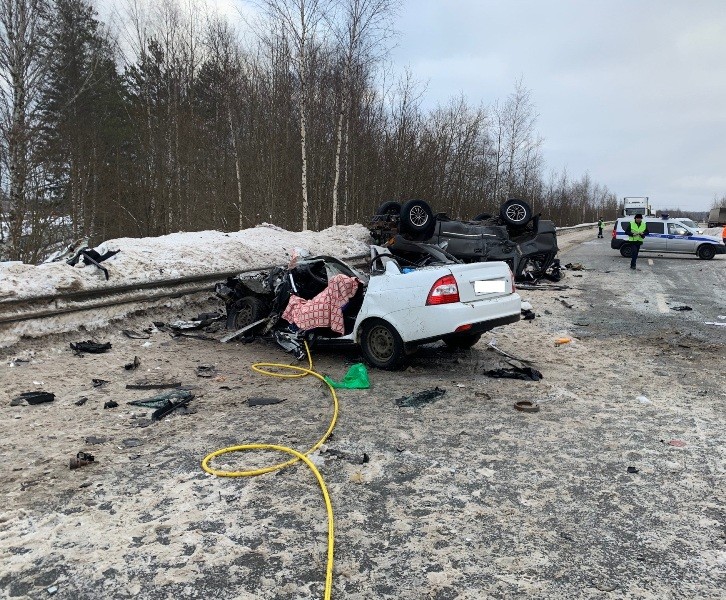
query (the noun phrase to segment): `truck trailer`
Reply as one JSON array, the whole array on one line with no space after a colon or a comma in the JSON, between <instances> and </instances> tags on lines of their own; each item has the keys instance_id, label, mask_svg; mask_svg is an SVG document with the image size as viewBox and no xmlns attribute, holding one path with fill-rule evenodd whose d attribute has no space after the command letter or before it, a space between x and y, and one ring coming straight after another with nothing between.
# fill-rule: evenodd
<instances>
[{"instance_id":1,"label":"truck trailer","mask_svg":"<svg viewBox=\"0 0 726 600\"><path fill-rule=\"evenodd\" d=\"M708 217L708 227L711 228L711 227L726 226L726 207L712 208Z\"/></svg>"},{"instance_id":2,"label":"truck trailer","mask_svg":"<svg viewBox=\"0 0 726 600\"><path fill-rule=\"evenodd\" d=\"M649 202L649 197L625 197L623 204L623 217L631 217L637 214L641 214L644 216L649 216L654 215L652 208Z\"/></svg>"}]
</instances>

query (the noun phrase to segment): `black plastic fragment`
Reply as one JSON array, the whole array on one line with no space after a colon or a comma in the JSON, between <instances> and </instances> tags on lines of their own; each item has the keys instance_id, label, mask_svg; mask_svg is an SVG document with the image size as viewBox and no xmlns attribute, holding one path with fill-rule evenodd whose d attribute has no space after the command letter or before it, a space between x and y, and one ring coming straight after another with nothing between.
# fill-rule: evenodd
<instances>
[{"instance_id":1,"label":"black plastic fragment","mask_svg":"<svg viewBox=\"0 0 726 600\"><path fill-rule=\"evenodd\" d=\"M670 310L681 311L690 311L694 310L690 306L686 305L682 305L678 306L674 306L670 307L672 309Z\"/></svg>"},{"instance_id":2,"label":"black plastic fragment","mask_svg":"<svg viewBox=\"0 0 726 600\"><path fill-rule=\"evenodd\" d=\"M445 390L437 387L433 389L425 390L414 394L396 399L395 402L399 407L412 407L416 408L429 403L433 402L445 394Z\"/></svg>"},{"instance_id":3,"label":"black plastic fragment","mask_svg":"<svg viewBox=\"0 0 726 600\"><path fill-rule=\"evenodd\" d=\"M104 403L104 409L109 409L118 407L119 405L118 403L112 400L111 400Z\"/></svg>"},{"instance_id":4,"label":"black plastic fragment","mask_svg":"<svg viewBox=\"0 0 726 600\"><path fill-rule=\"evenodd\" d=\"M640 470L633 466L628 466L627 468L627 472L632 474L633 473L638 473L639 471Z\"/></svg>"},{"instance_id":5,"label":"black plastic fragment","mask_svg":"<svg viewBox=\"0 0 726 600\"><path fill-rule=\"evenodd\" d=\"M138 368L140 364L140 360L138 356L135 356L133 361L124 365L124 369L127 370L134 370Z\"/></svg>"},{"instance_id":6,"label":"black plastic fragment","mask_svg":"<svg viewBox=\"0 0 726 600\"><path fill-rule=\"evenodd\" d=\"M285 401L285 399L278 398L262 397L252 397L247 400L248 406L252 407L257 406L261 406L278 404Z\"/></svg>"},{"instance_id":7,"label":"black plastic fragment","mask_svg":"<svg viewBox=\"0 0 726 600\"><path fill-rule=\"evenodd\" d=\"M39 391L33 391L31 392L23 392L11 402L11 405L16 406L20 404L24 401L29 405L35 405L54 401L55 397L54 393Z\"/></svg>"},{"instance_id":8,"label":"black plastic fragment","mask_svg":"<svg viewBox=\"0 0 726 600\"><path fill-rule=\"evenodd\" d=\"M181 387L181 382L161 382L157 383L151 382L138 382L135 384L127 384L125 389L153 390L151 389L164 389L177 388Z\"/></svg>"},{"instance_id":9,"label":"black plastic fragment","mask_svg":"<svg viewBox=\"0 0 726 600\"><path fill-rule=\"evenodd\" d=\"M102 379L94 378L93 377L92 382L93 387L102 387L108 384L110 382Z\"/></svg>"},{"instance_id":10,"label":"black plastic fragment","mask_svg":"<svg viewBox=\"0 0 726 600\"><path fill-rule=\"evenodd\" d=\"M538 381L544 378L541 372L531 367L512 367L510 368L503 368L490 370L483 373L489 377L496 378L503 378Z\"/></svg>"},{"instance_id":11,"label":"black plastic fragment","mask_svg":"<svg viewBox=\"0 0 726 600\"><path fill-rule=\"evenodd\" d=\"M70 343L70 347L78 354L86 353L97 354L106 352L112 348L112 343L97 343L90 340L84 341L75 343Z\"/></svg>"}]
</instances>

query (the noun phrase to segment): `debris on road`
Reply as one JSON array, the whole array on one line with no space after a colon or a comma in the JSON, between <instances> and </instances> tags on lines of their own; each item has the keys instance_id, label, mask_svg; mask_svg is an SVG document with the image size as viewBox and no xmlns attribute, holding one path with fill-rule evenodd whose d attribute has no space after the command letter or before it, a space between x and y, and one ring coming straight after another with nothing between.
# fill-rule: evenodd
<instances>
[{"instance_id":1,"label":"debris on road","mask_svg":"<svg viewBox=\"0 0 726 600\"><path fill-rule=\"evenodd\" d=\"M133 384L127 384L126 389L148 390L155 389L164 389L177 388L181 387L181 382L155 382L147 380L140 380Z\"/></svg>"},{"instance_id":2,"label":"debris on road","mask_svg":"<svg viewBox=\"0 0 726 600\"><path fill-rule=\"evenodd\" d=\"M287 399L268 397L250 397L247 401L249 407L262 406L273 405L278 404L285 401Z\"/></svg>"},{"instance_id":3,"label":"debris on road","mask_svg":"<svg viewBox=\"0 0 726 600\"><path fill-rule=\"evenodd\" d=\"M685 305L680 305L678 306L670 306L671 310L678 311L693 311L692 307Z\"/></svg>"},{"instance_id":4,"label":"debris on road","mask_svg":"<svg viewBox=\"0 0 726 600\"><path fill-rule=\"evenodd\" d=\"M357 453L349 452L332 448L321 448L320 453L323 454L344 460L352 464L365 464L369 462L370 458L368 454L364 452L362 453Z\"/></svg>"},{"instance_id":5,"label":"debris on road","mask_svg":"<svg viewBox=\"0 0 726 600\"><path fill-rule=\"evenodd\" d=\"M204 378L210 378L216 375L216 367L213 365L203 364L196 367L196 376Z\"/></svg>"},{"instance_id":6,"label":"debris on road","mask_svg":"<svg viewBox=\"0 0 726 600\"><path fill-rule=\"evenodd\" d=\"M124 329L122 332L127 338L132 339L149 339L150 337L151 329L146 330L142 333L137 332L133 330Z\"/></svg>"},{"instance_id":7,"label":"debris on road","mask_svg":"<svg viewBox=\"0 0 726 600\"><path fill-rule=\"evenodd\" d=\"M585 268L583 264L579 263L567 263L565 266L566 269L573 271L581 271L585 270Z\"/></svg>"},{"instance_id":8,"label":"debris on road","mask_svg":"<svg viewBox=\"0 0 726 600\"><path fill-rule=\"evenodd\" d=\"M102 387L108 384L110 382L102 379L94 378L93 377L92 382L93 387L98 388Z\"/></svg>"},{"instance_id":9,"label":"debris on road","mask_svg":"<svg viewBox=\"0 0 726 600\"><path fill-rule=\"evenodd\" d=\"M368 374L366 367L363 363L355 363L350 367L341 381L335 381L326 376L324 377L325 381L335 388L352 389L368 389L370 385Z\"/></svg>"},{"instance_id":10,"label":"debris on road","mask_svg":"<svg viewBox=\"0 0 726 600\"><path fill-rule=\"evenodd\" d=\"M35 391L24 392L12 400L10 404L12 406L17 406L25 402L29 405L35 405L45 403L53 402L55 398L54 394L49 392Z\"/></svg>"},{"instance_id":11,"label":"debris on road","mask_svg":"<svg viewBox=\"0 0 726 600\"><path fill-rule=\"evenodd\" d=\"M636 399L637 401L643 404L651 404L652 402L646 396L640 395L641 396L637 396Z\"/></svg>"},{"instance_id":12,"label":"debris on road","mask_svg":"<svg viewBox=\"0 0 726 600\"><path fill-rule=\"evenodd\" d=\"M686 446L686 442L685 442L681 440L673 439L668 442L668 445L675 447L682 448Z\"/></svg>"},{"instance_id":13,"label":"debris on road","mask_svg":"<svg viewBox=\"0 0 726 600\"><path fill-rule=\"evenodd\" d=\"M69 469L76 469L87 465L95 462L95 458L92 454L84 452L78 452L76 457L70 459L69 464Z\"/></svg>"},{"instance_id":14,"label":"debris on road","mask_svg":"<svg viewBox=\"0 0 726 600\"><path fill-rule=\"evenodd\" d=\"M532 367L511 367L509 368L502 368L489 370L484 372L486 376L494 378L507 378L512 379L537 381L541 380L543 377L542 373Z\"/></svg>"},{"instance_id":15,"label":"debris on road","mask_svg":"<svg viewBox=\"0 0 726 600\"><path fill-rule=\"evenodd\" d=\"M556 346L567 344L572 342L572 338L568 337L560 337L562 338L557 338L554 342Z\"/></svg>"},{"instance_id":16,"label":"debris on road","mask_svg":"<svg viewBox=\"0 0 726 600\"><path fill-rule=\"evenodd\" d=\"M627 472L632 474L633 473L637 473L640 471L636 467L630 466L627 467Z\"/></svg>"},{"instance_id":17,"label":"debris on road","mask_svg":"<svg viewBox=\"0 0 726 600\"><path fill-rule=\"evenodd\" d=\"M88 400L88 398L86 397L81 397L79 400L74 403L77 406L83 406Z\"/></svg>"},{"instance_id":18,"label":"debris on road","mask_svg":"<svg viewBox=\"0 0 726 600\"><path fill-rule=\"evenodd\" d=\"M433 389L425 390L412 394L408 396L404 396L394 400L395 404L404 408L408 407L417 408L429 403L433 402L445 394L445 390L437 387Z\"/></svg>"},{"instance_id":19,"label":"debris on road","mask_svg":"<svg viewBox=\"0 0 726 600\"><path fill-rule=\"evenodd\" d=\"M570 309L574 308L574 305L573 305L566 301L566 299L562 298L557 299L567 308Z\"/></svg>"},{"instance_id":20,"label":"debris on road","mask_svg":"<svg viewBox=\"0 0 726 600\"><path fill-rule=\"evenodd\" d=\"M96 354L104 353L112 348L112 343L98 343L90 340L74 343L70 343L70 347L77 355L81 356L85 353Z\"/></svg>"},{"instance_id":21,"label":"debris on road","mask_svg":"<svg viewBox=\"0 0 726 600\"><path fill-rule=\"evenodd\" d=\"M156 409L151 418L154 421L158 421L180 407L185 407L194 397L194 393L189 390L174 390L162 393L147 399L127 402L131 405Z\"/></svg>"},{"instance_id":22,"label":"debris on road","mask_svg":"<svg viewBox=\"0 0 726 600\"><path fill-rule=\"evenodd\" d=\"M104 409L110 409L118 407L119 405L118 403L112 400L111 400L104 403Z\"/></svg>"},{"instance_id":23,"label":"debris on road","mask_svg":"<svg viewBox=\"0 0 726 600\"><path fill-rule=\"evenodd\" d=\"M497 347L494 337L488 344L488 348L500 354L501 355L516 361L524 363L530 363L533 361L526 359L520 358L512 355L504 351Z\"/></svg>"},{"instance_id":24,"label":"debris on road","mask_svg":"<svg viewBox=\"0 0 726 600\"><path fill-rule=\"evenodd\" d=\"M522 412L533 413L539 412L540 408L536 402L530 401L518 401L513 404L515 409Z\"/></svg>"},{"instance_id":25,"label":"debris on road","mask_svg":"<svg viewBox=\"0 0 726 600\"><path fill-rule=\"evenodd\" d=\"M133 370L137 369L140 365L140 359L138 356L134 356L134 357L133 361L124 365L124 369L127 370Z\"/></svg>"}]
</instances>

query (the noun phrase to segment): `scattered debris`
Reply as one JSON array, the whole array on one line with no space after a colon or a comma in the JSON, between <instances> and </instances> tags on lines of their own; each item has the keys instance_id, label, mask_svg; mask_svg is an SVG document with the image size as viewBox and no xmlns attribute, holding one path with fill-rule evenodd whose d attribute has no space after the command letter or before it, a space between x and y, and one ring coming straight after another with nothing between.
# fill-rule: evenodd
<instances>
[{"instance_id":1,"label":"scattered debris","mask_svg":"<svg viewBox=\"0 0 726 600\"><path fill-rule=\"evenodd\" d=\"M142 445L142 441L136 438L128 438L123 440L122 441L122 446L128 448L137 447L141 445Z\"/></svg>"},{"instance_id":2,"label":"scattered debris","mask_svg":"<svg viewBox=\"0 0 726 600\"><path fill-rule=\"evenodd\" d=\"M84 396L74 403L77 406L83 406L88 400L88 398Z\"/></svg>"},{"instance_id":3,"label":"scattered debris","mask_svg":"<svg viewBox=\"0 0 726 600\"><path fill-rule=\"evenodd\" d=\"M262 406L278 404L285 401L286 399L267 397L251 397L247 399L248 406L252 407L257 406Z\"/></svg>"},{"instance_id":4,"label":"scattered debris","mask_svg":"<svg viewBox=\"0 0 726 600\"><path fill-rule=\"evenodd\" d=\"M71 349L78 355L82 356L83 353L100 354L112 349L112 343L98 343L91 340L84 341L70 344Z\"/></svg>"},{"instance_id":5,"label":"scattered debris","mask_svg":"<svg viewBox=\"0 0 726 600\"><path fill-rule=\"evenodd\" d=\"M488 344L488 348L508 358L524 363L530 363L533 361L525 359L516 357L502 350L496 346L496 340L492 339Z\"/></svg>"},{"instance_id":6,"label":"scattered debris","mask_svg":"<svg viewBox=\"0 0 726 600\"><path fill-rule=\"evenodd\" d=\"M513 367L509 368L502 368L489 370L484 372L486 376L494 378L503 378L538 381L542 379L543 377L542 373L532 367Z\"/></svg>"},{"instance_id":7,"label":"scattered debris","mask_svg":"<svg viewBox=\"0 0 726 600\"><path fill-rule=\"evenodd\" d=\"M58 587L56 586L51 586L46 589L47 593L52 596L56 594L58 590Z\"/></svg>"},{"instance_id":8,"label":"scattered debris","mask_svg":"<svg viewBox=\"0 0 726 600\"><path fill-rule=\"evenodd\" d=\"M364 452L360 454L330 448L320 450L321 454L325 454L344 460L353 464L365 464L369 462L370 458L368 454Z\"/></svg>"},{"instance_id":9,"label":"scattered debris","mask_svg":"<svg viewBox=\"0 0 726 600\"><path fill-rule=\"evenodd\" d=\"M125 370L133 370L137 369L140 365L141 362L139 357L138 356L134 356L134 360L130 363L125 364L124 367Z\"/></svg>"},{"instance_id":10,"label":"scattered debris","mask_svg":"<svg viewBox=\"0 0 726 600\"><path fill-rule=\"evenodd\" d=\"M581 271L585 270L585 266L580 263L569 263L565 265L565 268L572 271Z\"/></svg>"},{"instance_id":11,"label":"scattered debris","mask_svg":"<svg viewBox=\"0 0 726 600\"><path fill-rule=\"evenodd\" d=\"M526 309L528 310L522 310L521 313L523 320L534 320L536 315L535 314L531 309Z\"/></svg>"},{"instance_id":12,"label":"scattered debris","mask_svg":"<svg viewBox=\"0 0 726 600\"><path fill-rule=\"evenodd\" d=\"M540 408L536 402L530 401L518 401L513 404L515 409L522 412L533 413L539 412Z\"/></svg>"},{"instance_id":13,"label":"scattered debris","mask_svg":"<svg viewBox=\"0 0 726 600\"><path fill-rule=\"evenodd\" d=\"M142 380L137 382L134 384L127 384L126 389L150 390L153 389L164 389L177 388L181 387L181 382L154 382L146 380Z\"/></svg>"},{"instance_id":14,"label":"scattered debris","mask_svg":"<svg viewBox=\"0 0 726 600\"><path fill-rule=\"evenodd\" d=\"M104 409L110 409L118 407L119 405L118 403L112 400L111 400L104 403Z\"/></svg>"},{"instance_id":15,"label":"scattered debris","mask_svg":"<svg viewBox=\"0 0 726 600\"><path fill-rule=\"evenodd\" d=\"M150 339L150 332L148 333L145 332L141 333L131 330L124 329L122 332L125 336L131 339Z\"/></svg>"},{"instance_id":16,"label":"scattered debris","mask_svg":"<svg viewBox=\"0 0 726 600\"><path fill-rule=\"evenodd\" d=\"M668 445L675 447L682 448L686 446L686 442L685 442L681 440L673 439L668 442Z\"/></svg>"},{"instance_id":17,"label":"scattered debris","mask_svg":"<svg viewBox=\"0 0 726 600\"><path fill-rule=\"evenodd\" d=\"M726 326L726 322L705 322L705 324L709 325L722 326Z\"/></svg>"},{"instance_id":18,"label":"scattered debris","mask_svg":"<svg viewBox=\"0 0 726 600\"><path fill-rule=\"evenodd\" d=\"M10 402L10 406L17 406L25 402L29 405L35 405L45 403L53 402L55 398L54 394L49 392L35 391L24 392Z\"/></svg>"},{"instance_id":19,"label":"scattered debris","mask_svg":"<svg viewBox=\"0 0 726 600\"><path fill-rule=\"evenodd\" d=\"M172 390L144 400L131 401L127 404L156 409L152 416L152 421L158 421L175 410L181 407L185 407L194 397L194 393L189 390Z\"/></svg>"},{"instance_id":20,"label":"scattered debris","mask_svg":"<svg viewBox=\"0 0 726 600\"><path fill-rule=\"evenodd\" d=\"M636 467L630 466L627 467L627 472L630 473L637 473L640 471Z\"/></svg>"},{"instance_id":21,"label":"scattered debris","mask_svg":"<svg viewBox=\"0 0 726 600\"><path fill-rule=\"evenodd\" d=\"M557 346L563 345L572 342L572 338L568 337L560 337L562 338L557 338L554 343Z\"/></svg>"},{"instance_id":22,"label":"scattered debris","mask_svg":"<svg viewBox=\"0 0 726 600\"><path fill-rule=\"evenodd\" d=\"M89 464L95 462L95 458L92 454L84 452L78 452L76 457L70 459L69 464L69 469L76 469Z\"/></svg>"},{"instance_id":23,"label":"scattered debris","mask_svg":"<svg viewBox=\"0 0 726 600\"><path fill-rule=\"evenodd\" d=\"M334 388L355 389L368 389L370 385L368 374L366 367L363 363L354 363L347 371L342 381L338 382L334 381L326 376L324 378L326 382Z\"/></svg>"},{"instance_id":24,"label":"scattered debris","mask_svg":"<svg viewBox=\"0 0 726 600\"><path fill-rule=\"evenodd\" d=\"M562 298L557 299L567 308L570 309L574 308L574 305L571 304L564 299Z\"/></svg>"},{"instance_id":25,"label":"scattered debris","mask_svg":"<svg viewBox=\"0 0 726 600\"><path fill-rule=\"evenodd\" d=\"M94 378L92 380L92 385L97 388L102 387L108 384L110 382L102 379Z\"/></svg>"},{"instance_id":26,"label":"scattered debris","mask_svg":"<svg viewBox=\"0 0 726 600\"><path fill-rule=\"evenodd\" d=\"M216 373L216 367L213 365L208 365L204 364L196 366L196 373L197 377L210 378L217 374Z\"/></svg>"},{"instance_id":27,"label":"scattered debris","mask_svg":"<svg viewBox=\"0 0 726 600\"><path fill-rule=\"evenodd\" d=\"M693 311L692 307L685 305L680 305L678 306L670 306L671 310L680 311Z\"/></svg>"},{"instance_id":28,"label":"scattered debris","mask_svg":"<svg viewBox=\"0 0 726 600\"><path fill-rule=\"evenodd\" d=\"M437 387L433 389L425 390L408 396L404 396L393 401L400 407L408 407L417 408L429 403L433 402L445 394L445 390Z\"/></svg>"},{"instance_id":29,"label":"scattered debris","mask_svg":"<svg viewBox=\"0 0 726 600\"><path fill-rule=\"evenodd\" d=\"M83 267L86 263L94 265L104 273L106 281L109 279L109 273L107 269L99 264L116 254L121 250L107 251L102 254L94 249L85 247L80 249L74 257L67 261L66 261L68 265Z\"/></svg>"},{"instance_id":30,"label":"scattered debris","mask_svg":"<svg viewBox=\"0 0 726 600\"><path fill-rule=\"evenodd\" d=\"M646 396L640 395L642 396L637 396L636 399L639 402L643 404L651 404L652 402Z\"/></svg>"}]
</instances>

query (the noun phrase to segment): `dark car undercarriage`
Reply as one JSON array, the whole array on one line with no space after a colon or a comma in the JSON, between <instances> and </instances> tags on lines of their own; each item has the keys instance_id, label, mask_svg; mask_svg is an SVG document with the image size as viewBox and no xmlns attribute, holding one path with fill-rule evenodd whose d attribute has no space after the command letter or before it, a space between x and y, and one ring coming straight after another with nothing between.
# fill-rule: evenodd
<instances>
[{"instance_id":1,"label":"dark car undercarriage","mask_svg":"<svg viewBox=\"0 0 726 600\"><path fill-rule=\"evenodd\" d=\"M502 205L499 216L483 214L470 221L453 220L443 213L434 214L427 202L420 200L410 200L402 206L396 202L385 202L378 210L369 227L375 243L388 247L395 256L415 266L453 261L458 262L507 261L517 281L532 281L544 277L555 280L559 279L559 265L556 256L558 251L556 229L553 222L533 215L531 208L526 202L516 199L512 199Z\"/></svg>"}]
</instances>

